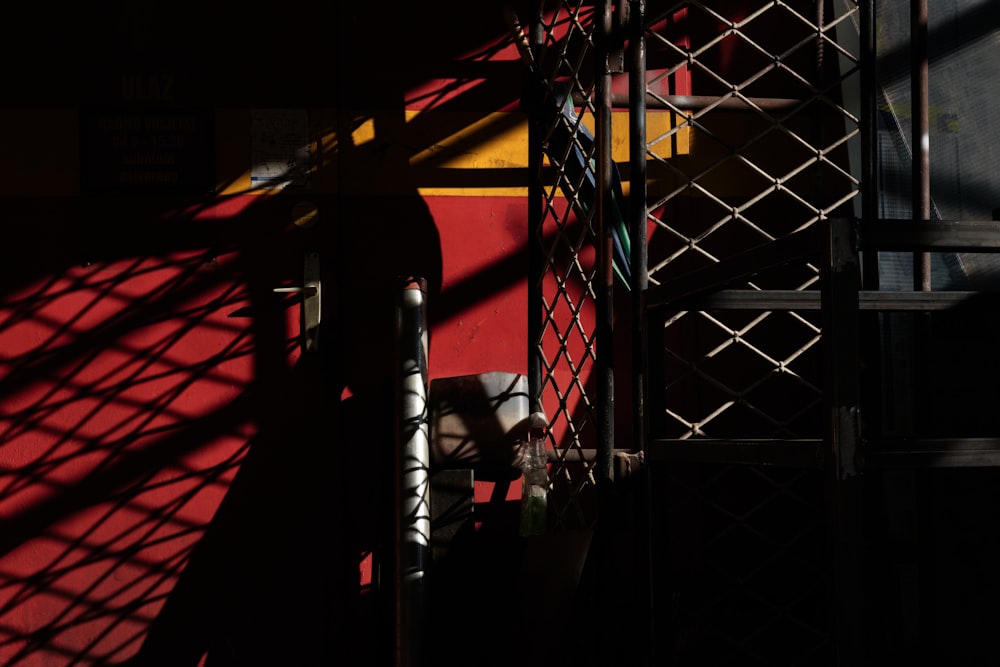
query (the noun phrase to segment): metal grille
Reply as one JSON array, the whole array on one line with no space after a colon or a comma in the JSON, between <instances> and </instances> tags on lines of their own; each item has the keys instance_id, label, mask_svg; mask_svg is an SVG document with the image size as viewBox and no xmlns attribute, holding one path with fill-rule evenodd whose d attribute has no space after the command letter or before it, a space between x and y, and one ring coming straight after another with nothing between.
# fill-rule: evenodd
<instances>
[{"instance_id":1,"label":"metal grille","mask_svg":"<svg viewBox=\"0 0 1000 667\"><path fill-rule=\"evenodd\" d=\"M689 76L693 95L681 97L660 94L650 85L650 100L676 114L679 120L668 134L686 136L691 148L686 156L658 154L659 137L650 137L649 155L655 164L649 186L649 219L653 226L649 254L649 281L657 284L834 217L852 215L851 205L858 192L858 179L852 172L848 153L859 136L858 119L843 103L845 88L858 86L859 56L844 47L836 35L858 34L853 22L858 9L853 3L833 5L840 13L820 15L812 2L678 3L649 18L649 71L653 85L665 77ZM813 415L821 400L819 382L808 374L820 334L816 319L803 314L767 312L722 316L701 312L682 312L667 321L669 394L683 394L688 400L668 406L665 435L672 437L819 437L819 420L803 416ZM817 287L820 270L809 262L745 283L747 289L808 289ZM767 405L774 392L795 401Z\"/></svg>"},{"instance_id":2,"label":"metal grille","mask_svg":"<svg viewBox=\"0 0 1000 667\"><path fill-rule=\"evenodd\" d=\"M649 117L669 115L669 122L648 123L649 282L654 285L836 216L849 215L859 187L849 159L859 140L858 119L845 102L845 90L858 90L857 5L852 2L747 2L650 3L646 24ZM596 236L593 195L594 155L594 7L570 2L547 3L538 16L534 52L542 86L533 100L543 109L572 107L569 113L534 115L543 120L536 132L548 160L539 165L543 211L535 230L544 265L533 288L541 297L543 313L535 348L541 359L541 401L548 414L559 459L553 471L554 488L565 489L568 502L556 521L589 522L577 501L593 480L583 451L594 448L596 418L594 401ZM668 364L666 395L681 398L667 407L664 437L818 437L821 391L814 371L820 331L816 318L800 313L713 314L689 311L669 319L664 334ZM747 289L808 289L818 287L819 269L805 262L746 284Z\"/></svg>"},{"instance_id":3,"label":"metal grille","mask_svg":"<svg viewBox=\"0 0 1000 667\"><path fill-rule=\"evenodd\" d=\"M542 10L537 18L534 49L540 85L534 98L537 137L547 158L539 166L537 178L542 190L541 220L534 230L543 264L533 288L541 304L541 323L534 345L541 369L539 399L550 421L550 436L559 460L550 468L552 528L589 527L593 522L591 458L584 453L595 448L597 414L594 398L596 278L594 183L595 144L592 140L594 122L594 72L593 7L562 1Z\"/></svg>"},{"instance_id":4,"label":"metal grille","mask_svg":"<svg viewBox=\"0 0 1000 667\"><path fill-rule=\"evenodd\" d=\"M860 127L857 106L860 83L859 9L850 0L647 3L643 24L645 45L647 274L653 287L719 264L751 248L767 244L835 218L853 216L859 189ZM831 652L824 474L820 471L767 466L675 463L653 476L654 597L657 632L656 650L677 664L703 664L709 652L714 664L821 664ZM596 156L592 133L598 117L595 89L597 9L569 2L545 4L534 34L534 58L541 85L534 95L535 138L546 158L536 163L541 212L534 228L539 255L533 288L542 305L534 352L540 360L538 396L549 417L558 460L551 471L555 528L593 524L594 468L587 455L597 444L602 409L595 398L601 359L597 354L599 228L593 198ZM652 436L660 440L823 439L822 320L817 312L755 309L719 311L687 306L668 315L662 328L648 332L657 365L642 372L663 385L650 391L664 403L649 406ZM758 275L735 288L747 290L817 290L821 267L805 259Z\"/></svg>"},{"instance_id":5,"label":"metal grille","mask_svg":"<svg viewBox=\"0 0 1000 667\"><path fill-rule=\"evenodd\" d=\"M685 2L649 9L646 26L648 107L673 112L675 121L663 136L647 136L649 172L647 208L650 231L648 268L650 285L662 284L835 217L851 217L859 193L860 115L850 108L861 88L857 3L748 0L744 2ZM671 545L657 560L659 599L671 601L658 609L660 627L672 629L658 648L676 664L827 664L831 655L824 485L822 472L769 466L677 463L657 473L653 499L659 543ZM763 310L715 311L674 311L649 338L663 350L662 368L650 370L650 378L662 378L664 405L650 406L656 437L668 439L814 439L824 437L821 318L818 313ZM735 288L750 290L818 290L821 267L804 261L757 275ZM664 154L658 148L682 140L688 143L686 155ZM689 91L671 89L664 82L689 81Z\"/></svg>"}]
</instances>

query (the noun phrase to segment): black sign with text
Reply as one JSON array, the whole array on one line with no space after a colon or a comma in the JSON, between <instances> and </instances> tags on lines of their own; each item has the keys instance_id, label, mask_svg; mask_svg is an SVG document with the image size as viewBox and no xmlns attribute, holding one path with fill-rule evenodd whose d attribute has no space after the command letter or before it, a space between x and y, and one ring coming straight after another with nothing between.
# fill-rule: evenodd
<instances>
[{"instance_id":1,"label":"black sign with text","mask_svg":"<svg viewBox=\"0 0 1000 667\"><path fill-rule=\"evenodd\" d=\"M81 186L84 194L114 194L203 195L211 192L215 186L214 114L211 109L181 109L174 107L149 107L124 105L114 108L88 108L81 111Z\"/></svg>"}]
</instances>

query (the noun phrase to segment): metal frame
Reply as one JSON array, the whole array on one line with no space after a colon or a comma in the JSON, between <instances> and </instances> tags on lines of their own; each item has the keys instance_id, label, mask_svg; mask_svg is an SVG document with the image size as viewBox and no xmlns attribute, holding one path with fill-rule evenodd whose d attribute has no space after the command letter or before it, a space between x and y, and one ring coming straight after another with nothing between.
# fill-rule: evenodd
<instances>
[{"instance_id":1,"label":"metal frame","mask_svg":"<svg viewBox=\"0 0 1000 667\"><path fill-rule=\"evenodd\" d=\"M857 350L858 338L852 324L858 319L858 290L850 288L852 257L850 225L842 221L826 225L826 209L817 206L816 217L791 234L773 233L753 224L749 207L760 198L749 198L749 204L731 203L731 218L722 217L705 235L690 234L688 249L702 250L702 241L721 227L747 224L762 237L753 252L722 257L702 251L708 262L697 268L659 279L646 296L650 331L663 329L669 314L730 308L760 312L751 327L776 311L820 310L824 358L846 360ZM857 444L858 390L853 363L825 365L824 408L825 433L820 437L747 438L743 437L707 437L695 425L682 439L651 435L645 444L648 461L699 461L724 471L727 464L762 471L771 466L827 471L827 533L830 538L830 590L840 593L827 599L839 599L829 630L838 664L856 664L861 651L859 606L850 607L860 599L855 523L851 518L858 499L853 452ZM762 98L734 83L730 93L713 96L651 95L652 105L679 113L687 126L722 144L726 141L710 122L715 113L743 110L770 119L778 129L809 105L806 99ZM763 272L802 265L815 267L815 279L779 290L749 280ZM723 215L728 202L700 184L716 166L710 165L688 177L688 186L698 195L717 202ZM823 3L817 3L816 29L818 58L822 62L823 52L837 54L837 45L827 46ZM788 130L786 138L816 147L817 164L822 162L828 149L823 136L805 137ZM752 653L760 631L752 631L742 639L722 637L761 662L763 656ZM668 403L662 385L651 384L645 400L648 412ZM660 343L650 344L648 377L652 380L653 369L666 367ZM766 170L743 158L739 144L732 148L735 161L743 160L746 173L767 176ZM775 193L793 182L802 166L773 178ZM687 62L696 64L700 53L709 53L719 42L690 46ZM755 17L731 25L729 34L751 41L741 27ZM823 96L828 85L819 66L814 90ZM807 339L802 349L775 366L779 373L812 343ZM650 417L650 433L664 433L663 419ZM734 326L729 333L737 342L753 330ZM651 213L664 199L649 202L646 213ZM742 146L750 146L764 134L749 138ZM733 388L733 399L742 400L744 395ZM775 3L783 10L793 8L787 3ZM744 524L745 518L735 518L734 526ZM775 66L785 56L775 54ZM659 272L665 263L649 267ZM726 289L749 284L750 289ZM658 651L651 647L654 663ZM776 616L787 612L775 608ZM675 257L686 252L682 246Z\"/></svg>"},{"instance_id":2,"label":"metal frame","mask_svg":"<svg viewBox=\"0 0 1000 667\"><path fill-rule=\"evenodd\" d=\"M738 21L729 19L711 3L675 3L668 12L648 17L647 0L628 0L613 13L609 2L598 3L582 21L583 6L563 1L540 13L531 36L537 62L549 51L570 84L569 96L596 128L593 158L597 200L590 213L573 212L576 188L569 184L563 209L554 183L567 176L558 160L541 160L551 128L531 126L531 225L536 241L531 250L531 394L537 408L555 407L566 424L564 439L553 440L553 475L571 483L571 506L596 485L599 523L613 521L614 456L635 454L645 465L645 494L652 501L676 464L746 467L779 490L788 488L766 473L776 467L822 473L824 481L831 615L828 644L837 664L862 664L865 650L863 471L902 468L1000 465L1000 440L992 438L884 438L865 395L882 393L881 378L858 367L858 358L877 359L879 313L945 311L975 300L994 303L977 292L930 292L928 258L933 251L991 252L1000 250L1000 222L931 221L928 195L926 0L912 0L914 119L914 211L910 220L879 219L876 201L876 97L863 94L856 110L840 99L843 85L873 92L877 87L874 2L864 0L835 3L834 13L805 15L795 0L767 3ZM746 399L774 376L796 376L793 366L807 355L820 354L820 379L795 378L821 415L815 432L797 433L782 416L762 420L775 433L712 433L726 404L705 419L664 414L671 388L657 373L685 361L663 345L663 333L687 317L723 341L685 367L724 399L757 415L765 410ZM609 223L611 109L629 109L631 280L629 287L633 437L629 449L617 444L613 417L615 386L613 240ZM649 111L671 112L676 120L667 139L694 133L710 158L658 155L659 137L646 137ZM761 378L740 389L700 367L736 348L767 367ZM914 291L880 291L876 256L882 250L914 253ZM563 302L589 356L582 361L567 354L569 335L558 332L556 361L570 368L568 387L559 386L557 367L544 342L557 326L557 303ZM727 40L733 40L761 62L760 69L731 82L711 67ZM792 318L792 334L803 337L799 348L775 354L748 341L782 313ZM720 26L718 34L702 43L675 44L657 30L687 11L686 18ZM654 598L657 573L650 536L646 587L650 638L662 632L663 602ZM719 94L663 92L662 82L695 68ZM708 222L700 229L681 217L667 220L660 210L685 196L704 208ZM784 75L804 94L772 98L754 93L761 80ZM568 270L556 263L553 238L571 238L573 215L587 232L569 242ZM552 17L566 7L565 22L581 53L562 49ZM619 62L629 63L629 93L612 92L609 77ZM759 217L754 207L779 198L790 219ZM725 118L742 112L750 121L745 136L729 137ZM761 28L774 15L802 32L790 38ZM733 182L716 174L760 184L758 192L716 192ZM671 242L653 252L646 242L649 225ZM658 509L649 504L640 520L652 535ZM838 38L850 23L857 27L857 43L846 47ZM737 252L719 240L728 233L752 250ZM815 47L815 68L804 72L801 52ZM589 244L597 259L589 268L578 263ZM755 313L749 323L731 324L731 313ZM651 639L647 661L658 665L662 658ZM802 157L787 164L771 158L782 151ZM577 299L566 297L576 276L583 282ZM843 182L843 191L825 190L823 179ZM658 51L659 69L648 71L650 50ZM593 320L582 319L588 300L593 306ZM754 639L732 641L748 652ZM801 118L822 117L803 130ZM592 77L579 63L591 57ZM783 44L773 54L766 40ZM830 59L839 59L841 66L834 74ZM629 57L618 59L622 42ZM859 147L845 166L844 156Z\"/></svg>"},{"instance_id":3,"label":"metal frame","mask_svg":"<svg viewBox=\"0 0 1000 667\"><path fill-rule=\"evenodd\" d=\"M572 487L571 506L596 480L599 523L607 524L613 500L611 458L617 452L613 419L614 391L613 327L614 298L608 218L610 108L627 103L621 95L609 94L609 75L615 61L616 31L628 29L631 76L629 96L631 148L630 168L631 206L628 215L633 250L631 295L634 359L632 376L634 437L631 450L651 460L665 453L671 457L686 446L689 461L710 452L717 461L750 453L771 464L781 453L748 439L722 439L695 450L692 442L645 441L646 434L654 428L647 406L660 404L648 394L647 369L657 364L660 350L647 344L649 309L680 295L690 299L711 291L719 284L729 284L762 267L759 257L743 267L721 269L715 257L700 272L650 287L646 231L651 209L647 184L670 165L651 153L645 128L646 107L673 111L685 126L704 132L713 141L720 141L711 126L713 113L746 110L757 116L778 121L802 109L804 100L783 98L764 99L734 88L731 95L711 96L647 94L645 40L649 34L642 0L618 5L619 13L612 17L609 3L600 3L590 17L597 30L582 39L581 6L571 6L560 16L564 4L539 17L530 33L535 62L544 63L547 54L556 53L552 82L562 73L583 116L590 114L596 134L594 159L598 197L593 218L576 207L579 188L568 182L558 156L549 155L548 170L541 157L553 128L532 124L532 144L531 224L535 241L531 256L532 302L530 320L532 347L529 363L533 402L567 425L563 439L554 441L553 479L565 477ZM761 240L775 245L759 252L769 252L777 264L788 264L788 246L799 244L799 258L815 250L817 224L809 224L804 232L788 240L757 227ZM581 331L585 350L595 350L595 357L578 359L568 353L573 333L580 325L588 298L594 306L593 334ZM815 437L800 448L778 447L794 462L817 469L826 456ZM557 247L550 239L566 238L572 251L566 268L554 262ZM578 263L582 240L596 248L596 264L589 270ZM555 310L569 305L569 331L559 331ZM585 280L581 298L567 298L567 289L578 275ZM776 191L787 187L801 170L791 170L775 181ZM569 368L570 384L560 387L555 360ZM593 57L593 77L582 76L578 58ZM746 210L731 209L733 224L745 225L751 221ZM574 237L571 216L574 212L590 233ZM533 117L541 117L537 105L545 103L544 95L530 98ZM569 36L563 43L553 37L561 19ZM554 332L558 350L547 355L545 339ZM570 50L574 41L590 45L584 55ZM546 294L546 277L554 277L555 295ZM585 419L575 422L574 397ZM652 156L658 174L646 174ZM587 372L595 378L593 386L580 379ZM565 208L556 194L560 188L566 196ZM556 528L565 524L566 514L557 517ZM783 137L796 141L795 132L784 132ZM646 526L651 526L653 512L646 512ZM546 236L550 227L556 228L554 237ZM711 167L696 176L710 175ZM712 195L699 185L701 195ZM651 567L646 583L654 579ZM828 160L820 151L818 161Z\"/></svg>"}]
</instances>

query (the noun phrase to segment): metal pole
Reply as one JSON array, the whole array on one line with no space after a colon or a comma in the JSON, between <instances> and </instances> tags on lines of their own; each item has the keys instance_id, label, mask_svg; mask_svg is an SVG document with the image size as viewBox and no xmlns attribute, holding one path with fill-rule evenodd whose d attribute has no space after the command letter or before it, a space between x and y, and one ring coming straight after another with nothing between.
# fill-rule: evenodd
<instances>
[{"instance_id":1,"label":"metal pole","mask_svg":"<svg viewBox=\"0 0 1000 667\"><path fill-rule=\"evenodd\" d=\"M615 664L619 659L615 651L620 648L613 639L621 619L619 612L614 541L615 534L613 460L614 427L613 300L614 276L612 264L613 253L612 206L616 205L612 196L611 115L612 111L610 46L613 22L611 0L602 0L595 30L595 120L597 247L598 271L594 281L596 294L596 355L595 368L597 375L597 456L592 471L596 484L598 520L594 539L597 552L598 598L601 618L597 619L598 637L598 660L600 664Z\"/></svg>"},{"instance_id":2,"label":"metal pole","mask_svg":"<svg viewBox=\"0 0 1000 667\"><path fill-rule=\"evenodd\" d=\"M597 27L597 52L595 142L597 176L596 209L597 214L598 272L596 281L597 311L596 334L596 365L598 376L598 456L593 474L599 487L612 481L612 452L614 440L613 409L614 400L613 365L613 298L614 276L612 264L613 246L611 207L615 205L610 191L612 179L611 138L611 76L609 64L609 45L612 26L611 0L603 0L600 23Z\"/></svg>"},{"instance_id":3,"label":"metal pole","mask_svg":"<svg viewBox=\"0 0 1000 667\"><path fill-rule=\"evenodd\" d=\"M630 190L629 227L631 238L632 315L633 321L632 339L633 451L646 453L646 437L649 426L646 411L648 355L647 350L648 339L646 309L646 293L648 286L647 208L646 79L645 0L629 0L629 37L630 59L629 85L630 115L629 120ZM651 469L647 459L643 472L641 529L645 542L639 545L645 561L645 622L647 635L645 639L645 655L649 665L656 665L656 624L655 620L654 567Z\"/></svg>"},{"instance_id":4,"label":"metal pole","mask_svg":"<svg viewBox=\"0 0 1000 667\"><path fill-rule=\"evenodd\" d=\"M630 30L631 70L629 77L630 115L629 119L630 187L629 229L631 237L631 256L633 335L634 451L643 451L646 430L645 405L645 374L646 364L645 295L648 285L647 263L648 259L647 229L646 100L646 49L644 30L645 0L630 0Z\"/></svg>"},{"instance_id":5,"label":"metal pole","mask_svg":"<svg viewBox=\"0 0 1000 667\"><path fill-rule=\"evenodd\" d=\"M911 0L911 102L913 122L913 167L912 171L913 187L913 217L915 221L929 221L931 216L930 197L929 104L928 88L929 72L927 42L928 0ZM914 289L918 291L931 291L930 254L925 251L914 255Z\"/></svg>"},{"instance_id":6,"label":"metal pole","mask_svg":"<svg viewBox=\"0 0 1000 667\"><path fill-rule=\"evenodd\" d=\"M858 356L860 348L858 259L853 246L853 231L849 219L830 220L824 270L826 274L822 294L823 342L826 349L826 376L825 406L828 455L827 476L827 511L833 569L830 596L835 636L833 665L846 667L864 663L865 639L865 608L864 601L862 481L856 466L856 455L860 430L860 390Z\"/></svg>"},{"instance_id":7,"label":"metal pole","mask_svg":"<svg viewBox=\"0 0 1000 667\"><path fill-rule=\"evenodd\" d=\"M427 364L428 336L426 321L426 280L422 278L406 278L400 291L397 306L397 330L396 398L397 414L395 460L396 501L395 508L396 543L395 566L395 667L423 667L423 630L427 625L426 576L430 563L430 527L429 482L430 454L427 411L428 368Z\"/></svg>"},{"instance_id":8,"label":"metal pole","mask_svg":"<svg viewBox=\"0 0 1000 667\"><path fill-rule=\"evenodd\" d=\"M877 70L877 56L874 36L876 31L874 5L876 0L864 0L860 5L860 28L862 105L860 126L862 139L861 184L861 219L869 224L879 217L878 199L877 138L877 104L879 85L879 78ZM862 283L865 289L874 290L879 289L878 264L878 250L871 250L862 256Z\"/></svg>"},{"instance_id":9,"label":"metal pole","mask_svg":"<svg viewBox=\"0 0 1000 667\"><path fill-rule=\"evenodd\" d=\"M863 230L879 218L877 153L878 147L878 110L877 105L879 85L875 39L876 27L874 6L875 0L865 0L860 3L861 113L860 123L861 137L861 200L860 215ZM882 317L877 311L861 315L861 353L865 363L862 370L862 385L865 389L859 399L862 403L863 423L867 431L877 433L882 429L882 397L884 385L881 369L883 361L881 351ZM878 267L879 249L872 247L862 252L861 259L862 285L865 290L874 291L879 289L880 284Z\"/></svg>"},{"instance_id":10,"label":"metal pole","mask_svg":"<svg viewBox=\"0 0 1000 667\"><path fill-rule=\"evenodd\" d=\"M797 98L755 97L748 96L721 98L717 96L701 95L660 94L653 96L642 92L647 108L672 110L676 113L689 113L703 110L709 107L714 111L736 111L743 112L755 109L770 112L792 111L806 104L806 100ZM629 108L631 94L611 93L612 108ZM582 95L578 99L574 96L574 100L581 103L584 99Z\"/></svg>"},{"instance_id":11,"label":"metal pole","mask_svg":"<svg viewBox=\"0 0 1000 667\"><path fill-rule=\"evenodd\" d=\"M544 274L543 229L543 198L542 177L543 161L542 132L538 125L540 115L538 105L543 101L536 98L539 91L533 87L532 72L528 71L524 99L525 110L528 115L528 165L529 171L528 192L529 260L528 291L528 339L530 344L528 362L529 412L544 412L541 397L541 383L542 373L541 352L543 324L543 306L542 279ZM542 29L536 14L529 26L529 48L537 59L543 39Z\"/></svg>"},{"instance_id":12,"label":"metal pole","mask_svg":"<svg viewBox=\"0 0 1000 667\"><path fill-rule=\"evenodd\" d=\"M929 111L928 6L928 0L911 0L911 104L913 120L913 217L916 222L929 222L931 217ZM929 534L928 505L929 473L925 471L910 471L913 493L912 547L915 552L916 580L910 584L915 588L916 606L916 625L909 630L921 640L915 648L918 655L928 636L927 631L933 605L933 589L925 550L932 544ZM929 358L932 334L931 330L932 322L929 313L916 314L915 343L917 392L914 425L919 433L933 420L933 400L929 393L930 379L925 359ZM914 290L927 292L932 290L930 252L923 251L914 257Z\"/></svg>"}]
</instances>

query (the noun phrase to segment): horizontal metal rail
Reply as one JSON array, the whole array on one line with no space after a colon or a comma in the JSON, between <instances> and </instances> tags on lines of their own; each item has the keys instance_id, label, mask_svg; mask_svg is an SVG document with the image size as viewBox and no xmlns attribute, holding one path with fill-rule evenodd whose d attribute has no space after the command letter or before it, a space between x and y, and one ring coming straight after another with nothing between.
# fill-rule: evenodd
<instances>
[{"instance_id":1,"label":"horizontal metal rail","mask_svg":"<svg viewBox=\"0 0 1000 667\"><path fill-rule=\"evenodd\" d=\"M713 294L717 294L738 281L819 253L821 225L814 226L766 243L712 265L648 288L647 307L652 308L668 305L677 308L679 303L689 304ZM1000 252L1000 221L944 221L916 222L909 220L880 219L871 223L858 224L857 246L859 250L917 252ZM974 296L974 292L936 292L928 296L905 292L868 291L860 293L860 308L870 310L937 310L951 307ZM745 299L748 307L755 299L765 306L772 297L775 301L774 309L819 309L819 303L812 304L810 300L819 298L808 291L802 292L803 296L792 295L790 291L768 292L753 295L755 291L745 290L746 294L737 296L731 293L716 297L714 308L735 307L738 299Z\"/></svg>"},{"instance_id":2,"label":"horizontal metal rail","mask_svg":"<svg viewBox=\"0 0 1000 667\"><path fill-rule=\"evenodd\" d=\"M685 461L683 462L765 465L813 469L821 469L824 461L823 439L709 439L694 438L686 439L673 439L650 437L647 442L646 457L651 462Z\"/></svg>"},{"instance_id":3,"label":"horizontal metal rail","mask_svg":"<svg viewBox=\"0 0 1000 667\"><path fill-rule=\"evenodd\" d=\"M674 94L660 95L648 92L645 103L647 108L688 112L700 111L709 108L728 111L752 111L756 109L767 111L777 111L793 109L804 104L805 100L794 98L753 97L734 95L724 97L699 95L678 95ZM629 95L625 93L612 93L611 102L614 108L629 108ZM581 95L574 95L574 101L580 106L588 101Z\"/></svg>"},{"instance_id":4,"label":"horizontal metal rail","mask_svg":"<svg viewBox=\"0 0 1000 667\"><path fill-rule=\"evenodd\" d=\"M720 290L708 295L677 300L669 304L672 310L693 310L814 311L822 309L822 296L819 290L734 290ZM974 304L977 308L988 304L1000 308L1000 292L958 291L925 292L921 291L883 291L861 290L859 294L859 311L914 311L919 312L951 310L960 306Z\"/></svg>"},{"instance_id":5,"label":"horizontal metal rail","mask_svg":"<svg viewBox=\"0 0 1000 667\"><path fill-rule=\"evenodd\" d=\"M872 222L861 224L859 240L863 249L895 251L976 252L989 252L1000 251L1000 221L950 221L940 220L916 222L911 220L880 219Z\"/></svg>"},{"instance_id":6,"label":"horizontal metal rail","mask_svg":"<svg viewBox=\"0 0 1000 667\"><path fill-rule=\"evenodd\" d=\"M821 223L795 233L758 246L720 262L654 286L648 289L647 308L655 312L732 310L767 311L823 311L825 289L787 290L732 289L735 285L765 271L824 254L827 240ZM1000 221L926 221L880 219L865 223L854 220L852 227L853 238L845 239L855 252L870 251L929 252L1000 252ZM823 467L825 450L821 439L680 439L658 438L653 433L648 439L646 454L648 462L673 461L774 465L814 468ZM851 458L860 469L943 467L1000 467L1000 438L934 438L864 440ZM856 308L861 311L899 311L922 312L972 308L990 311L1000 310L1000 291L907 291L857 290Z\"/></svg>"},{"instance_id":7,"label":"horizontal metal rail","mask_svg":"<svg viewBox=\"0 0 1000 667\"><path fill-rule=\"evenodd\" d=\"M779 267L819 253L821 249L821 228L815 225L808 228L769 242L720 262L649 288L647 296L647 306L651 308L671 303L681 299L692 298L714 292L766 270Z\"/></svg>"},{"instance_id":8,"label":"horizontal metal rail","mask_svg":"<svg viewBox=\"0 0 1000 667\"><path fill-rule=\"evenodd\" d=\"M651 462L677 462L767 465L812 469L821 469L824 463L824 452L822 439L672 439L651 437L647 442L646 461ZM861 470L954 467L1000 467L1000 438L972 437L940 437L866 441L858 451L858 466Z\"/></svg>"},{"instance_id":9,"label":"horizontal metal rail","mask_svg":"<svg viewBox=\"0 0 1000 667\"><path fill-rule=\"evenodd\" d=\"M955 438L913 438L866 441L859 451L860 465L865 469L895 469L918 468L963 467L1000 467L1000 438L976 437Z\"/></svg>"}]
</instances>

